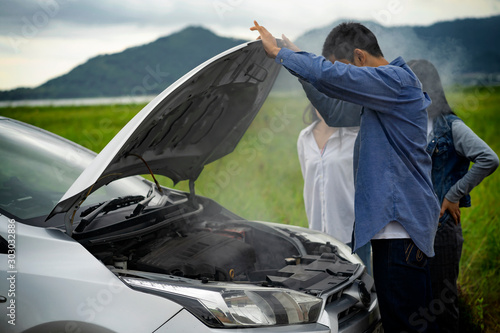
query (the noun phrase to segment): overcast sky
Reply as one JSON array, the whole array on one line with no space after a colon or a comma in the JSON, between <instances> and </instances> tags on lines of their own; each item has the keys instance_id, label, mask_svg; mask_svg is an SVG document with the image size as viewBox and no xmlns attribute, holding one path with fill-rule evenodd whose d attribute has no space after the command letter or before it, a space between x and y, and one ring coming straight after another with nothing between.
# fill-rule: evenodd
<instances>
[{"instance_id":1,"label":"overcast sky","mask_svg":"<svg viewBox=\"0 0 500 333\"><path fill-rule=\"evenodd\" d=\"M389 0L385 1L365 0L352 1L234 0L81 0L0 0L0 90L37 86L48 80L66 73L77 65L96 55L119 52L129 47L144 44L182 29L190 25L201 25L220 35L252 40L256 38L257 33L248 31L254 19L278 37L283 33L293 39L311 29L325 26L339 19L372 20L386 26L403 25L429 25L436 22L452 20L457 18L484 17L500 14L500 0Z\"/></svg>"}]
</instances>

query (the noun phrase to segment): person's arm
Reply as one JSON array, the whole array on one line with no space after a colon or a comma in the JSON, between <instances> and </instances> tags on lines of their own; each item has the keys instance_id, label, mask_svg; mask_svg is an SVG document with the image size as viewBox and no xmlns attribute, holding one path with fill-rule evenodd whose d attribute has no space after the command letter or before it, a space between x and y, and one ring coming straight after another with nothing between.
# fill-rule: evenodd
<instances>
[{"instance_id":1,"label":"person's arm","mask_svg":"<svg viewBox=\"0 0 500 333\"><path fill-rule=\"evenodd\" d=\"M465 175L451 187L444 197L451 202L457 202L465 195L469 194L475 186L476 186L486 177L495 171L499 164L499 160L494 151L463 122L457 120L452 123L452 131L455 150L461 155L465 157L474 163Z\"/></svg>"},{"instance_id":2,"label":"person's arm","mask_svg":"<svg viewBox=\"0 0 500 333\"><path fill-rule=\"evenodd\" d=\"M320 113L326 124L332 127L351 127L360 126L360 121L362 106L329 97L319 91L306 81L299 79L300 82L309 100L316 110ZM301 50L283 34L282 37L282 42L283 46L295 52L300 52Z\"/></svg>"},{"instance_id":3,"label":"person's arm","mask_svg":"<svg viewBox=\"0 0 500 333\"><path fill-rule=\"evenodd\" d=\"M321 56L317 56L307 52L294 52L283 47L278 53L275 61L281 64L293 75L311 84L319 91L330 97L357 104L375 110L383 112L389 110L404 102L400 100L401 83L398 79L399 76L394 72L393 66L369 67L357 67L353 65L347 65L337 61L333 63Z\"/></svg>"},{"instance_id":4,"label":"person's arm","mask_svg":"<svg viewBox=\"0 0 500 333\"><path fill-rule=\"evenodd\" d=\"M362 106L329 97L320 92L309 83L299 79L299 81L302 85L307 97L311 103L320 114L328 126L335 127L349 127L360 126L360 119Z\"/></svg>"},{"instance_id":5,"label":"person's arm","mask_svg":"<svg viewBox=\"0 0 500 333\"><path fill-rule=\"evenodd\" d=\"M383 112L391 111L403 103L412 101L400 101L401 79L392 66L368 67L358 67L342 63L337 61L332 63L324 57L305 52L295 52L289 49L279 47L276 40L268 30L254 21L254 26L250 30L259 32L263 46L267 54L281 64L292 74L310 83L317 89L328 96L364 106L371 109Z\"/></svg>"}]
</instances>

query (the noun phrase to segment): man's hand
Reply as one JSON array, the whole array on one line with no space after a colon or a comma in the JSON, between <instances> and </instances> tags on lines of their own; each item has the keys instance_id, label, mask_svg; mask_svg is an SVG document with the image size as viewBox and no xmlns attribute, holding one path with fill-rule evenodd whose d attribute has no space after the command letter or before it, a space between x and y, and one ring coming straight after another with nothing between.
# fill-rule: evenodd
<instances>
[{"instance_id":1,"label":"man's hand","mask_svg":"<svg viewBox=\"0 0 500 333\"><path fill-rule=\"evenodd\" d=\"M253 31L257 30L259 34L261 35L257 38L262 40L263 45L266 52L270 57L275 58L281 49L282 48L278 47L276 39L273 37L271 33L269 33L265 27L261 26L256 22L258 21L254 21L254 26L249 29Z\"/></svg>"},{"instance_id":2,"label":"man's hand","mask_svg":"<svg viewBox=\"0 0 500 333\"><path fill-rule=\"evenodd\" d=\"M460 214L461 214L458 201L457 203L455 203L451 202L445 198L444 198L441 209L440 216L441 217L443 216L447 209L455 221L456 226L460 223Z\"/></svg>"}]
</instances>

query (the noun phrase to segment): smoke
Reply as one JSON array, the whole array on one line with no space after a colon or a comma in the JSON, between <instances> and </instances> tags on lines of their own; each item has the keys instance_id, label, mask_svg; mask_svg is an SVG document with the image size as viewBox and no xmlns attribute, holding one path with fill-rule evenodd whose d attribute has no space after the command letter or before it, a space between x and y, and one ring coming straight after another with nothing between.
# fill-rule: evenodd
<instances>
[{"instance_id":1,"label":"smoke","mask_svg":"<svg viewBox=\"0 0 500 333\"><path fill-rule=\"evenodd\" d=\"M444 86L452 85L459 80L460 75L464 70L463 62L467 57L464 46L458 41L450 38L429 38L423 37L417 32L421 32L423 28L406 26L402 27L394 27L386 28L372 23L367 25L374 33L377 37L382 50L386 59L390 61L398 56L402 56L407 61L414 59L426 59L435 65L439 73Z\"/></svg>"},{"instance_id":2,"label":"smoke","mask_svg":"<svg viewBox=\"0 0 500 333\"><path fill-rule=\"evenodd\" d=\"M467 61L471 61L468 57L464 46L460 42L451 38L441 37L433 37L427 27L414 27L410 26L390 27L386 27L371 21L360 21L373 32L377 38L385 58L390 62L400 55L406 61L417 59L425 59L433 63L439 71L443 85L446 86L451 85L457 82L464 70L463 64ZM317 54L321 54L322 47L325 39L329 32L343 20L334 22L326 27L312 30L297 39L295 42L301 49Z\"/></svg>"}]
</instances>

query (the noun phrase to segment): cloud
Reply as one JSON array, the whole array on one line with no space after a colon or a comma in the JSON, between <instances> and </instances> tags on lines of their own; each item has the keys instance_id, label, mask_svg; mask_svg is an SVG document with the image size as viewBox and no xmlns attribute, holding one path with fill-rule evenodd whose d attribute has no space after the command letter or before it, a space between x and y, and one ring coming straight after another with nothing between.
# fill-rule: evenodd
<instances>
[{"instance_id":1,"label":"cloud","mask_svg":"<svg viewBox=\"0 0 500 333\"><path fill-rule=\"evenodd\" d=\"M11 32L15 32L27 25L32 25L39 28L51 22L58 22L71 25L79 25L90 26L94 25L107 26L119 24L141 24L158 23L162 16L164 20L166 15L173 11L175 6L166 2L145 1L141 2L135 1L118 1L114 0L92 1L68 0L44 0L4 1L0 15L1 28L0 33Z\"/></svg>"},{"instance_id":2,"label":"cloud","mask_svg":"<svg viewBox=\"0 0 500 333\"><path fill-rule=\"evenodd\" d=\"M0 72L7 71L5 63L18 64L13 58L25 59L26 67L18 68L19 75L15 75L16 67L9 66L10 78L2 77L0 89L13 88L20 85L32 86L40 83L41 76L48 78L68 70L71 62L75 66L84 60L99 54L117 52L129 47L147 43L190 25L204 26L220 35L252 40L258 35L248 30L255 18L278 37L283 33L294 39L311 29L323 27L339 19L371 20L387 26L411 24L416 25L426 25L439 21L465 17L487 16L500 13L500 2L496 0L440 0L436 1L426 0L415 1L401 0L346 2L323 1L313 5L309 2L288 0L251 0L171 0L167 1L149 0L100 0L96 1L74 0L0 0ZM36 82L28 75L24 75L28 66L36 78ZM35 60L42 54L46 60L45 65L39 66L40 62ZM62 68L55 60L66 65Z\"/></svg>"},{"instance_id":3,"label":"cloud","mask_svg":"<svg viewBox=\"0 0 500 333\"><path fill-rule=\"evenodd\" d=\"M62 34L81 27L98 26L103 28L120 25L126 25L138 28L157 27L176 27L197 24L220 29L220 34L229 35L233 29L243 29L247 30L253 19L257 19L274 30L282 29L289 34L300 34L311 28L327 24L341 18L349 18L359 20L383 20L383 25L420 24L430 24L442 19L451 19L455 17L482 16L500 12L499 0L476 0L472 3L468 0L443 0L437 1L423 0L416 2L405 0L393 0L385 2L362 1L358 2L325 2L318 6L302 1L289 1L279 0L275 1L255 0L251 1L237 0L187 0L183 1L131 0L103 0L95 1L73 0L0 0L3 8L0 12L0 35L27 35L33 29L43 30L46 35Z\"/></svg>"}]
</instances>

